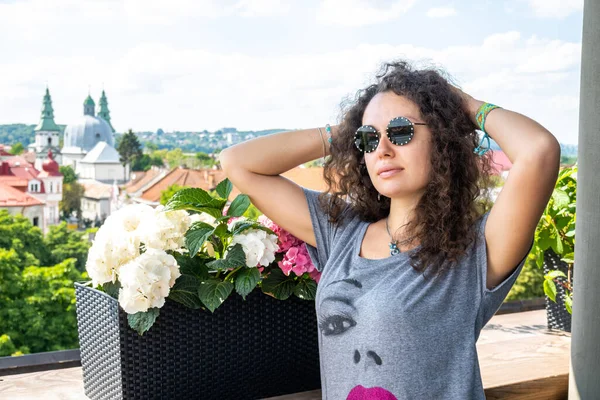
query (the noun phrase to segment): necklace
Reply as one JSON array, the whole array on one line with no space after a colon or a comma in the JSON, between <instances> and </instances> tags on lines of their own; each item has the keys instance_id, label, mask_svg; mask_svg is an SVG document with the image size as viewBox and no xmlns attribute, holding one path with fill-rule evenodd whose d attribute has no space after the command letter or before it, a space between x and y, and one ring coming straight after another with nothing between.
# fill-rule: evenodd
<instances>
[{"instance_id":1,"label":"necklace","mask_svg":"<svg viewBox=\"0 0 600 400\"><path fill-rule=\"evenodd\" d=\"M409 243L413 241L415 237L415 236L405 239L401 241L395 240L390 232L388 222L389 217L390 216L386 217L386 228L387 232L391 239L389 245L390 251L390 255L393 256L399 254L400 252L399 246L401 246Z\"/></svg>"}]
</instances>

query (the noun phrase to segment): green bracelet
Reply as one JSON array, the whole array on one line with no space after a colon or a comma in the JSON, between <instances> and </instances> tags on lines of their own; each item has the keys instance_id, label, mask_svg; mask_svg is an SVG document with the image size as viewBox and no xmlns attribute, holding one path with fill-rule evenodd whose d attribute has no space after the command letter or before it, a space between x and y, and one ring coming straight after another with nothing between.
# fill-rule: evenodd
<instances>
[{"instance_id":1,"label":"green bracelet","mask_svg":"<svg viewBox=\"0 0 600 400\"><path fill-rule=\"evenodd\" d=\"M487 134L484 128L485 126L485 121L487 117L487 116L493 109L502 108L498 106L490 103L485 103L480 106L480 107L476 115L476 120L480 130Z\"/></svg>"}]
</instances>

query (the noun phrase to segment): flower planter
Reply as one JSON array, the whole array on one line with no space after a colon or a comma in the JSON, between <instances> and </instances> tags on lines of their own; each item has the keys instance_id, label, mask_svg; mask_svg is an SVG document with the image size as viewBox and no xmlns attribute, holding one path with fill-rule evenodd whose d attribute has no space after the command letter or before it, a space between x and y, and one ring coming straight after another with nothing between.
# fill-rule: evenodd
<instances>
[{"instance_id":1,"label":"flower planter","mask_svg":"<svg viewBox=\"0 0 600 400\"><path fill-rule=\"evenodd\" d=\"M563 286L557 283L556 303L546 296L546 307L548 324L548 328L562 330L567 332L571 332L571 315L566 309L564 300L565 290ZM558 270L562 272L566 275L568 274L568 265L559 258L551 249L544 252L544 257L543 270L545 275L552 270ZM562 282L566 280L560 277L556 279Z\"/></svg>"},{"instance_id":2,"label":"flower planter","mask_svg":"<svg viewBox=\"0 0 600 400\"><path fill-rule=\"evenodd\" d=\"M190 309L168 299L151 329L141 337L128 326L127 315L119 306L117 300L98 290L76 283L76 307L85 393L91 399L221 399L256 399L317 389L320 385L317 326L314 302L291 297L283 301L268 296L256 289L244 299L234 293L214 312Z\"/></svg>"}]
</instances>

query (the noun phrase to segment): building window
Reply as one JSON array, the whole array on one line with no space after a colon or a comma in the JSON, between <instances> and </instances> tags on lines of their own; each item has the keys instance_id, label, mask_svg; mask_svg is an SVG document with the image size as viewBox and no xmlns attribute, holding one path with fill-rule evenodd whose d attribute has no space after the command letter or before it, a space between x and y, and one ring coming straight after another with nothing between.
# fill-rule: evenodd
<instances>
[{"instance_id":1,"label":"building window","mask_svg":"<svg viewBox=\"0 0 600 400\"><path fill-rule=\"evenodd\" d=\"M38 225L39 227L39 217L34 217L33 220L33 225L37 227Z\"/></svg>"},{"instance_id":2,"label":"building window","mask_svg":"<svg viewBox=\"0 0 600 400\"><path fill-rule=\"evenodd\" d=\"M50 146L52 142L52 140L50 136L48 138L48 145Z\"/></svg>"}]
</instances>

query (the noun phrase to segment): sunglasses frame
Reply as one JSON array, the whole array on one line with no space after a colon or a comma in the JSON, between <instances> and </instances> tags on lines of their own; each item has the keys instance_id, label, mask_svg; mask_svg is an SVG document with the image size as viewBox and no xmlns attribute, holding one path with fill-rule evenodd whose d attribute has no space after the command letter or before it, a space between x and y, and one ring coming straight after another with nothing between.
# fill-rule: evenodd
<instances>
[{"instance_id":1,"label":"sunglasses frame","mask_svg":"<svg viewBox=\"0 0 600 400\"><path fill-rule=\"evenodd\" d=\"M401 117L396 117L391 120L386 128L386 135L392 144L399 146L403 146L411 141L414 136L414 125L428 125L425 123L411 122L408 118L400 116ZM356 131L354 137L354 142L355 146L360 152L365 153L370 153L376 150L380 142L381 138L381 133L371 125L361 125ZM403 120L408 122L408 126L410 130L410 136L407 142L401 143L397 143L391 138L389 130L390 125L397 120ZM369 151L361 149L357 143L358 140L362 138L359 137L359 130L363 128L368 128L372 129L373 133L376 133L378 137L376 145L373 150Z\"/></svg>"}]
</instances>

